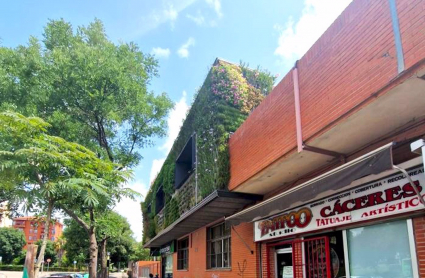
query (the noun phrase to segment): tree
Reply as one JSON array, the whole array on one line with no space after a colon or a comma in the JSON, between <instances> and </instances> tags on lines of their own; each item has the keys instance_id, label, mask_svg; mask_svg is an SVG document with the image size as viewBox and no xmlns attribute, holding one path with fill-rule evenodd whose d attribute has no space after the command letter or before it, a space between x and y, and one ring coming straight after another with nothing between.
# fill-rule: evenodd
<instances>
[{"instance_id":1,"label":"tree","mask_svg":"<svg viewBox=\"0 0 425 278\"><path fill-rule=\"evenodd\" d=\"M98 216L96 223L96 236L99 248L98 251L100 259L101 271L101 277L105 275L107 270L106 267L107 262L106 257L106 253L109 252L111 260L114 264L119 264L120 262L127 263L132 255L135 241L132 237L132 232L127 219L117 213L112 211L109 211L104 214ZM83 254L88 259L87 246L89 246L89 241L85 239L81 240L81 235L85 231L74 219L66 221L66 228L63 234L66 240L65 249L68 257L72 260Z\"/></svg>"},{"instance_id":2,"label":"tree","mask_svg":"<svg viewBox=\"0 0 425 278\"><path fill-rule=\"evenodd\" d=\"M131 261L148 261L152 258L150 254L150 249L148 248L144 248L142 242L138 242L133 245L133 250L132 254L130 258Z\"/></svg>"},{"instance_id":3,"label":"tree","mask_svg":"<svg viewBox=\"0 0 425 278\"><path fill-rule=\"evenodd\" d=\"M57 255L58 265L60 267L62 263L62 258L64 254L64 247L66 243L66 240L64 236L62 235L58 237L54 243L54 248L56 252Z\"/></svg>"},{"instance_id":4,"label":"tree","mask_svg":"<svg viewBox=\"0 0 425 278\"><path fill-rule=\"evenodd\" d=\"M57 253L55 249L55 243L50 240L47 240L47 242L44 255L45 261L48 259L50 259L51 260L50 265L51 265L57 261ZM39 246L41 246L43 242L42 240L38 240L35 244ZM40 250L39 249L37 253L38 255L40 254Z\"/></svg>"},{"instance_id":5,"label":"tree","mask_svg":"<svg viewBox=\"0 0 425 278\"><path fill-rule=\"evenodd\" d=\"M109 197L107 187L115 183L117 191L118 184L126 181L126 172L115 170L119 166L106 160L99 159L95 153L78 144L69 142L59 137L51 136L46 133L49 124L39 118L31 117L25 117L21 114L10 112L2 112L0 116L0 169L0 184L15 184L19 196L26 198L28 210L35 207L46 209L44 239L41 246L36 266L36 276L44 258L44 254L47 243L48 233L50 228L51 216L56 203L65 199L79 198L79 202L91 207L97 206L99 196ZM4 183L1 178L7 175Z\"/></svg>"},{"instance_id":6,"label":"tree","mask_svg":"<svg viewBox=\"0 0 425 278\"><path fill-rule=\"evenodd\" d=\"M8 103L16 106L26 115L36 114L52 124L50 128L53 134L88 147L104 157L128 167L136 165L142 157L137 150L153 143L149 138L165 135L165 117L172 106L172 102L165 93L156 95L146 89L152 79L157 76L158 62L151 56L142 52L135 43L125 43L115 44L108 40L102 22L97 19L86 27L79 27L74 31L71 24L62 20L51 20L44 29L43 42L31 37L27 46L20 46L14 49L0 48L0 92L0 103Z\"/></svg>"},{"instance_id":7,"label":"tree","mask_svg":"<svg viewBox=\"0 0 425 278\"><path fill-rule=\"evenodd\" d=\"M138 150L152 144L151 137L162 137L165 133L165 118L173 104L165 93L157 95L147 89L152 78L157 76L157 61L150 55L143 54L135 43L125 43L115 44L108 40L102 23L98 19L86 27L78 27L75 32L70 23L60 20L51 20L45 28L42 42L31 37L27 46L20 46L13 49L0 47L0 92L0 102L3 108L13 106L26 115L38 115L52 124L48 128L50 133L72 142L76 142L94 151L100 159L121 164L113 170L125 169L136 165L142 157ZM90 278L95 277L97 264L96 218L112 207L114 203L124 196L133 196L134 192L124 190L114 182L102 182L109 179L102 177L100 182L96 174L92 174L93 184L83 183L87 187L99 185L95 191L62 194L63 200L55 203L71 217L76 220L87 233L90 240Z\"/></svg>"},{"instance_id":8,"label":"tree","mask_svg":"<svg viewBox=\"0 0 425 278\"><path fill-rule=\"evenodd\" d=\"M11 263L14 258L20 255L21 252L26 243L25 235L22 231L11 228L0 228L0 255L4 263Z\"/></svg>"}]
</instances>

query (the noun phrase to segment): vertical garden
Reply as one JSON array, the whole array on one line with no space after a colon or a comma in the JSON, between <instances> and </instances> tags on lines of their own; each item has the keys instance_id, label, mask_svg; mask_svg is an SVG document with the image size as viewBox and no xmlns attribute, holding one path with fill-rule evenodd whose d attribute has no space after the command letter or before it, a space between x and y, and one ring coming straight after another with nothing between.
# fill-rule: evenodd
<instances>
[{"instance_id":1,"label":"vertical garden","mask_svg":"<svg viewBox=\"0 0 425 278\"><path fill-rule=\"evenodd\" d=\"M199 90L170 152L142 204L144 236L144 243L152 238L160 231L172 223L197 203L217 189L226 189L230 177L228 143L229 136L242 124L247 117L272 89L275 78L269 72L259 69L250 69L244 64L236 65L217 59L210 70L202 86ZM196 145L196 168L190 175L181 187L175 188L175 173L176 161L191 137L193 137ZM155 208L159 204L156 199L158 195L164 198L164 206Z\"/></svg>"}]
</instances>

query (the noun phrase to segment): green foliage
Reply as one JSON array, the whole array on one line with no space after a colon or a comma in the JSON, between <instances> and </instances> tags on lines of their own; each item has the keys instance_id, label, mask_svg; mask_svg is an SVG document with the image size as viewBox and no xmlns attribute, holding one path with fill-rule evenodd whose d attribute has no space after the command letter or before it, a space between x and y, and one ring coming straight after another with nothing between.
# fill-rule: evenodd
<instances>
[{"instance_id":1,"label":"green foliage","mask_svg":"<svg viewBox=\"0 0 425 278\"><path fill-rule=\"evenodd\" d=\"M57 251L56 253L54 242L53 242L50 240L48 240L47 243L44 256L46 265L47 265L47 259L49 259L51 260L50 265L52 266L56 261L57 263ZM42 242L42 240L38 240L35 244L39 246L41 246ZM38 257L40 251L40 247L37 251L38 251L37 256Z\"/></svg>"},{"instance_id":2,"label":"green foliage","mask_svg":"<svg viewBox=\"0 0 425 278\"><path fill-rule=\"evenodd\" d=\"M130 260L135 262L140 261L147 261L151 260L150 251L150 249L148 248L144 248L142 243L135 243L133 246L133 251L131 257L130 255Z\"/></svg>"},{"instance_id":3,"label":"green foliage","mask_svg":"<svg viewBox=\"0 0 425 278\"><path fill-rule=\"evenodd\" d=\"M75 195L79 196L84 204L91 206L98 204L97 194L107 195L105 184L113 182L122 182L126 180L125 172L116 170L117 165L100 159L93 152L78 144L69 142L59 137L51 136L46 133L47 129L50 125L39 118L33 117L25 117L20 114L12 112L2 112L0 116L0 170L0 187L6 187L15 186L15 197L26 198L27 209L31 209L35 206L42 207L49 200L61 199Z\"/></svg>"},{"instance_id":4,"label":"green foliage","mask_svg":"<svg viewBox=\"0 0 425 278\"><path fill-rule=\"evenodd\" d=\"M266 94L261 92L265 89L271 89L274 79L266 72L257 69L252 75L247 68L243 68L218 60L210 71L203 85L199 91L168 156L165 161L161 170L152 185L142 205L142 209L144 217L144 242L153 237L161 230L171 224L180 216L179 203L184 198L190 198L186 196L174 195L174 178L175 160L192 134L196 132L197 158L197 172L199 196L193 196L189 202L189 207L194 206L196 199L201 200L217 189L226 189L230 177L228 141L229 136L241 125L248 115L262 100ZM163 221L159 222L160 216L155 215L155 194L160 186L163 187L166 197L166 204L163 211ZM186 181L186 185L194 187L195 180L194 175ZM146 211L150 204L151 212ZM243 76L249 76L248 80Z\"/></svg>"},{"instance_id":5,"label":"green foliage","mask_svg":"<svg viewBox=\"0 0 425 278\"><path fill-rule=\"evenodd\" d=\"M132 237L131 227L126 218L112 211L99 216L96 222L96 237L100 243L102 239L107 238L107 252L110 252L111 262L116 263L120 262L127 263L134 250L133 247L135 241ZM63 235L66 241L64 248L66 255L68 261L86 262L88 260L89 252L88 254L89 241L86 236L87 232L73 219L66 220L66 227L63 233Z\"/></svg>"},{"instance_id":6,"label":"green foliage","mask_svg":"<svg viewBox=\"0 0 425 278\"><path fill-rule=\"evenodd\" d=\"M84 263L88 262L88 256L89 240L87 236L86 237L87 232L74 220L66 220L65 223L66 227L63 232L63 235L66 240L64 247L65 252L67 261L72 263L75 260L80 263Z\"/></svg>"},{"instance_id":7,"label":"green foliage","mask_svg":"<svg viewBox=\"0 0 425 278\"><path fill-rule=\"evenodd\" d=\"M25 236L23 232L16 229L10 228L0 228L0 255L2 258L3 263L7 264L12 262L14 258L20 255L23 247L25 246L26 242Z\"/></svg>"},{"instance_id":8,"label":"green foliage","mask_svg":"<svg viewBox=\"0 0 425 278\"><path fill-rule=\"evenodd\" d=\"M152 144L151 138L165 135L165 117L172 106L171 101L165 93L157 95L146 89L152 78L157 76L158 62L150 55L144 54L135 43L125 43L115 44L108 39L101 21L97 19L86 27L82 26L74 30L70 23L60 20L52 20L45 26L42 42L31 36L27 45L14 48L0 47L0 102L4 108L13 105L24 115L37 115L51 123L49 127L50 133L84 145L103 157L127 166L135 166L141 158L139 149Z\"/></svg>"}]
</instances>

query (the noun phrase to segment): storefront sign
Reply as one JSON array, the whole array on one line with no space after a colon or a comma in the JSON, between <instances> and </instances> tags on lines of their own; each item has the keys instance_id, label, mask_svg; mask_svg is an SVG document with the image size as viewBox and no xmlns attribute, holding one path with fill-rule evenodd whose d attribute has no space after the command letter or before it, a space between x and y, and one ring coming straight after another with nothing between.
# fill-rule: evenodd
<instances>
[{"instance_id":1,"label":"storefront sign","mask_svg":"<svg viewBox=\"0 0 425 278\"><path fill-rule=\"evenodd\" d=\"M159 251L160 255L165 255L174 253L174 249L175 241L172 241L167 244L162 246Z\"/></svg>"},{"instance_id":2,"label":"storefront sign","mask_svg":"<svg viewBox=\"0 0 425 278\"><path fill-rule=\"evenodd\" d=\"M283 213L266 220L257 221L254 226L255 234L255 241L259 241L264 240L332 227L403 213L418 210L424 208L409 181L402 173L399 173L329 197ZM425 181L423 167L419 167L409 171L409 174L423 196L425 196Z\"/></svg>"}]
</instances>

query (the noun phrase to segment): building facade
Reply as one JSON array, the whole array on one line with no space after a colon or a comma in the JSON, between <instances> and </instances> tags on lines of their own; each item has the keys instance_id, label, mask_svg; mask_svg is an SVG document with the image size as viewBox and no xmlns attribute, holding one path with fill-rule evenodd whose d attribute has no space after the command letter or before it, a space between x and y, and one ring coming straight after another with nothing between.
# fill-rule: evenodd
<instances>
[{"instance_id":1,"label":"building facade","mask_svg":"<svg viewBox=\"0 0 425 278\"><path fill-rule=\"evenodd\" d=\"M425 277L425 225L423 196L425 192L422 146L425 133L425 2L413 0L382 0L376 1L354 0L231 136L228 143L230 172L226 193L217 193L206 197L149 240L146 246L163 255L166 268L161 277L265 277L269 278L312 277Z\"/></svg>"},{"instance_id":2,"label":"building facade","mask_svg":"<svg viewBox=\"0 0 425 278\"><path fill-rule=\"evenodd\" d=\"M24 232L27 243L28 244L34 243L39 240L43 239L45 228L44 220L34 217L18 217L13 219L13 228L20 230ZM62 235L63 228L63 224L58 221L59 220L54 220L50 227L48 234L48 240L55 241Z\"/></svg>"},{"instance_id":3,"label":"building facade","mask_svg":"<svg viewBox=\"0 0 425 278\"><path fill-rule=\"evenodd\" d=\"M9 214L10 214L7 204L7 202L2 202L4 203L0 203L0 228L11 227L12 225L12 221Z\"/></svg>"}]
</instances>

